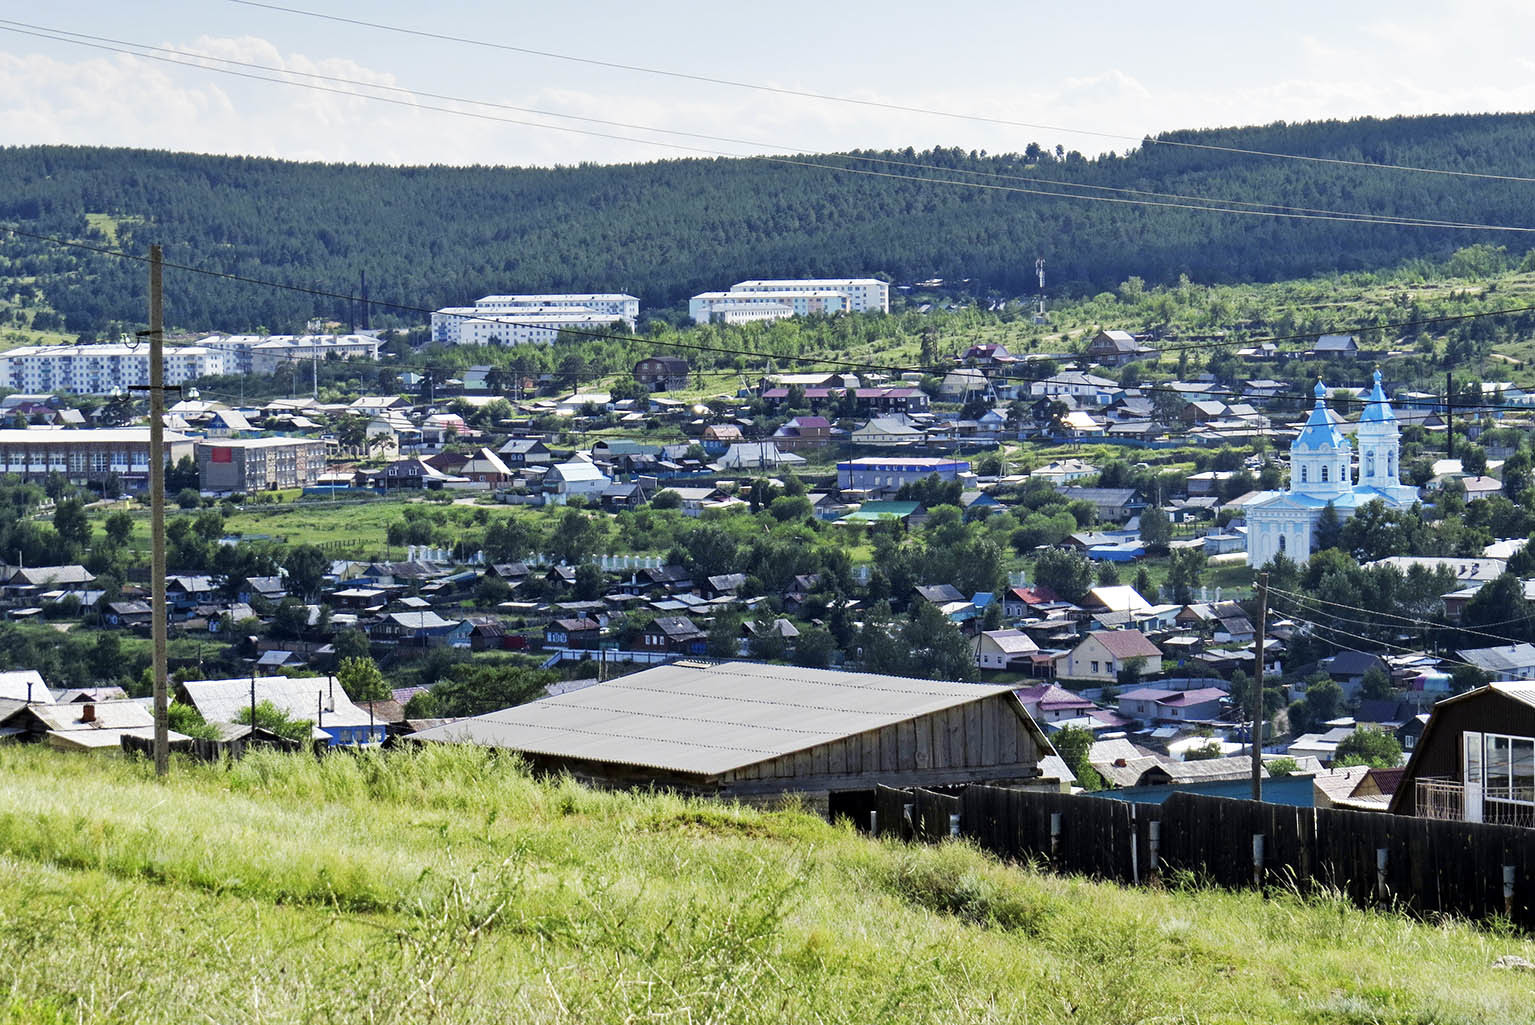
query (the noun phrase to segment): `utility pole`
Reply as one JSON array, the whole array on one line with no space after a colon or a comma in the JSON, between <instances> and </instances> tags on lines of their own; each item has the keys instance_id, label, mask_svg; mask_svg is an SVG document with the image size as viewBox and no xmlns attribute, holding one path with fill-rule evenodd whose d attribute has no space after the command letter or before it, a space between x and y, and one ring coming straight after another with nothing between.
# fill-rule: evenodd
<instances>
[{"instance_id":1,"label":"utility pole","mask_svg":"<svg viewBox=\"0 0 1535 1025\"><path fill-rule=\"evenodd\" d=\"M1252 698L1251 779L1253 800L1262 800L1261 772L1262 768L1262 736L1265 717L1263 700L1265 659L1264 642L1265 638L1268 600L1268 572L1258 574L1257 583L1258 606L1255 645L1256 650L1252 689Z\"/></svg>"},{"instance_id":2,"label":"utility pole","mask_svg":"<svg viewBox=\"0 0 1535 1025\"><path fill-rule=\"evenodd\" d=\"M151 494L151 522L152 654L155 770L158 776L165 776L168 770L167 631L165 506L163 319L163 253L159 243L150 246L150 340L150 438L149 479Z\"/></svg>"},{"instance_id":3,"label":"utility pole","mask_svg":"<svg viewBox=\"0 0 1535 1025\"><path fill-rule=\"evenodd\" d=\"M1445 397L1446 419L1447 459L1454 459L1453 399L1453 393L1452 372L1446 372L1446 386Z\"/></svg>"}]
</instances>

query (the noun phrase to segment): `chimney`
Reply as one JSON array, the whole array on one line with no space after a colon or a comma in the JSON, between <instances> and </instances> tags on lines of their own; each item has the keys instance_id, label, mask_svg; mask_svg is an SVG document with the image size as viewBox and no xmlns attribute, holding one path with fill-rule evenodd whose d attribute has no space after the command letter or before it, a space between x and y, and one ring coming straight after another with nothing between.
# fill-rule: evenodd
<instances>
[{"instance_id":1,"label":"chimney","mask_svg":"<svg viewBox=\"0 0 1535 1025\"><path fill-rule=\"evenodd\" d=\"M87 703L82 706L81 719L81 723L94 723L96 720L96 711L94 703Z\"/></svg>"},{"instance_id":2,"label":"chimney","mask_svg":"<svg viewBox=\"0 0 1535 1025\"><path fill-rule=\"evenodd\" d=\"M1115 759L1114 764L1117 767L1127 767L1127 759L1122 757Z\"/></svg>"}]
</instances>

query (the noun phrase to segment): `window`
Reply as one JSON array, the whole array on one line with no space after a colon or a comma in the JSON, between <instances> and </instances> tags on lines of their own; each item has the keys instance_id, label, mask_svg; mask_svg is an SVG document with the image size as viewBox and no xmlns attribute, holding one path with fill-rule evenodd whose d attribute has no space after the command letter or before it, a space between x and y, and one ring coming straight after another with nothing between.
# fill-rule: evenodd
<instances>
[{"instance_id":1,"label":"window","mask_svg":"<svg viewBox=\"0 0 1535 1025\"><path fill-rule=\"evenodd\" d=\"M1091 665L1091 671L1096 674L1099 670L1099 661L1093 661L1089 664Z\"/></svg>"},{"instance_id":2,"label":"window","mask_svg":"<svg viewBox=\"0 0 1535 1025\"><path fill-rule=\"evenodd\" d=\"M1279 536L1277 549L1279 553L1283 554L1286 550L1287 544L1287 540L1284 534L1282 532Z\"/></svg>"},{"instance_id":3,"label":"window","mask_svg":"<svg viewBox=\"0 0 1535 1025\"><path fill-rule=\"evenodd\" d=\"M1372 450L1366 452L1365 459L1365 475L1367 479L1373 479L1375 475L1375 452Z\"/></svg>"},{"instance_id":4,"label":"window","mask_svg":"<svg viewBox=\"0 0 1535 1025\"><path fill-rule=\"evenodd\" d=\"M1324 463L1321 467L1320 478L1321 482L1328 482L1329 478L1329 467Z\"/></svg>"},{"instance_id":5,"label":"window","mask_svg":"<svg viewBox=\"0 0 1535 1025\"><path fill-rule=\"evenodd\" d=\"M1304 463L1300 467L1300 482L1304 484L1308 482L1308 468Z\"/></svg>"},{"instance_id":6,"label":"window","mask_svg":"<svg viewBox=\"0 0 1535 1025\"><path fill-rule=\"evenodd\" d=\"M1490 802L1508 802L1535 806L1535 739L1492 734L1486 734L1484 738L1485 746L1484 770L1485 776L1485 799ZM1489 815L1490 820L1497 821L1496 815Z\"/></svg>"}]
</instances>

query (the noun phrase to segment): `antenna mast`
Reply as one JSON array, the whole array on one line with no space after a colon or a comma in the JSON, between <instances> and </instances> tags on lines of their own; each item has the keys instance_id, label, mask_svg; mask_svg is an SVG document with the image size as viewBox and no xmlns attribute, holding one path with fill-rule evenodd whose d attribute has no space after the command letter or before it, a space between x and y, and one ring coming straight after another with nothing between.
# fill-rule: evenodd
<instances>
[{"instance_id":1,"label":"antenna mast","mask_svg":"<svg viewBox=\"0 0 1535 1025\"><path fill-rule=\"evenodd\" d=\"M1037 258L1035 265L1038 282L1038 292L1035 313L1033 319L1035 324L1047 324L1048 320L1045 310L1045 262L1044 258Z\"/></svg>"}]
</instances>

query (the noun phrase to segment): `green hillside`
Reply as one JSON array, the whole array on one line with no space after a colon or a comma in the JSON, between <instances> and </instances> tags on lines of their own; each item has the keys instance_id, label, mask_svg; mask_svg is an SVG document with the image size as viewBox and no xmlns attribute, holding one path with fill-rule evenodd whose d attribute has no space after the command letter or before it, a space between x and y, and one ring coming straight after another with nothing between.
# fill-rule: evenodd
<instances>
[{"instance_id":1,"label":"green hillside","mask_svg":"<svg viewBox=\"0 0 1535 1025\"><path fill-rule=\"evenodd\" d=\"M1490 967L1505 953L1535 958L1535 944L1500 931L1356 911L1340 903L1190 889L1135 891L1001 865L963 845L921 849L871 841L798 812L763 813L669 797L602 793L530 780L509 761L466 748L322 760L259 755L229 769L175 765L172 782L157 783L145 764L0 747L0 859L7 877L0 909L0 958L6 966L0 1022L541 1022L855 1022L1204 1023L1237 1022L1479 1023L1530 1020L1528 977Z\"/></svg>"},{"instance_id":2,"label":"green hillside","mask_svg":"<svg viewBox=\"0 0 1535 1025\"><path fill-rule=\"evenodd\" d=\"M893 178L751 159L688 159L641 164L540 169L331 165L98 148L33 146L0 149L0 220L34 231L142 250L153 240L166 244L169 260L333 291L354 292L364 271L373 297L432 307L466 301L492 290L627 290L658 308L745 277L887 273L897 280L970 279L972 288L1015 294L1032 290L1034 258L1046 257L1055 294L1092 294L1136 275L1151 283L1274 280L1326 272L1395 266L1419 256L1440 259L1467 243L1506 241L1522 255L1526 236L1321 220L1286 220L1072 200L1006 191L1007 187L1058 191L1060 182L1375 214L1521 226L1528 218L1532 185L1148 144L1126 155L1086 159L1075 153L982 154L954 148L819 156L812 162L900 176ZM1499 174L1528 175L1535 125L1530 115L1464 115L1313 123L1170 133L1163 140ZM72 332L101 330L108 322L142 317L143 267L12 236L0 243L0 276L35 286ZM312 315L347 317L344 302L197 278L170 289L169 323L189 328L294 330ZM975 189L908 179L915 176L1006 187Z\"/></svg>"}]
</instances>

